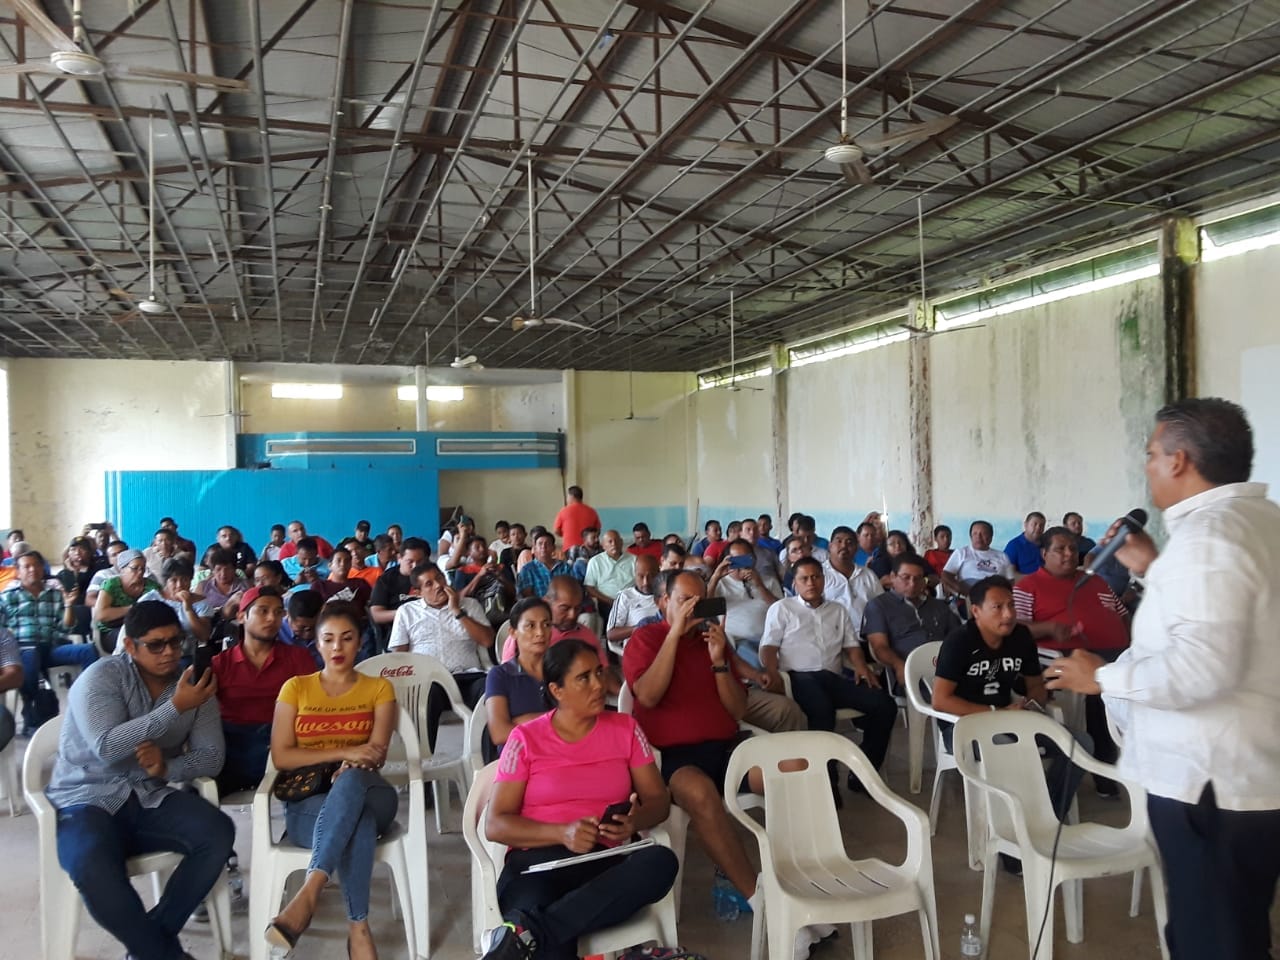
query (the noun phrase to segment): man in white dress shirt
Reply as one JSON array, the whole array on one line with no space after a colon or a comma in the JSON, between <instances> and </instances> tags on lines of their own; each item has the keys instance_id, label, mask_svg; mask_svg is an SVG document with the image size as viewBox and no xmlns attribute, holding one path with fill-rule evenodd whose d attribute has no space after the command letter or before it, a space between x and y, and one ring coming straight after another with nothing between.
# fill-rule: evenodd
<instances>
[{"instance_id":1,"label":"man in white dress shirt","mask_svg":"<svg viewBox=\"0 0 1280 960\"><path fill-rule=\"evenodd\" d=\"M1270 913L1280 875L1280 568L1280 507L1268 500L1266 484L1248 483L1253 461L1253 435L1241 407L1219 398L1181 400L1160 410L1147 449L1146 472L1154 505L1163 511L1169 539L1162 552L1145 533L1129 534L1117 556L1137 577L1145 577L1145 594L1134 620L1131 647L1112 665L1081 649L1047 669L1048 686L1101 695L1123 735L1120 773L1147 788L1150 823L1161 855L1169 896L1168 943L1173 960L1208 957L1259 960L1270 957Z\"/></svg>"},{"instance_id":2,"label":"man in white dress shirt","mask_svg":"<svg viewBox=\"0 0 1280 960\"><path fill-rule=\"evenodd\" d=\"M843 606L823 598L824 565L812 557L801 558L793 568L796 596L784 598L769 607L760 647L760 659L773 689L780 669L790 674L792 694L804 712L811 730L834 730L837 708L854 708L863 714L853 722L863 731L862 750L877 769L882 765L897 715L897 707L870 670L860 648L849 614ZM840 672L846 661L855 676L851 679ZM857 781L850 775L850 789Z\"/></svg>"},{"instance_id":3,"label":"man in white dress shirt","mask_svg":"<svg viewBox=\"0 0 1280 960\"><path fill-rule=\"evenodd\" d=\"M429 655L440 661L454 678L467 707L473 708L483 694L487 669L492 665L487 650L494 646L495 636L478 601L468 597L461 597L446 584L444 574L433 562L424 561L414 568L412 577L419 590L419 598L407 601L396 609L388 648L391 653L409 652ZM447 698L438 684L433 686L428 697L427 724L429 747L434 752L439 720L448 706Z\"/></svg>"},{"instance_id":4,"label":"man in white dress shirt","mask_svg":"<svg viewBox=\"0 0 1280 960\"><path fill-rule=\"evenodd\" d=\"M866 567L856 564L857 540L853 530L847 526L838 526L833 530L829 545L829 555L824 565L824 598L845 608L856 633L862 623L866 605L871 599L884 593L884 589L876 575Z\"/></svg>"}]
</instances>

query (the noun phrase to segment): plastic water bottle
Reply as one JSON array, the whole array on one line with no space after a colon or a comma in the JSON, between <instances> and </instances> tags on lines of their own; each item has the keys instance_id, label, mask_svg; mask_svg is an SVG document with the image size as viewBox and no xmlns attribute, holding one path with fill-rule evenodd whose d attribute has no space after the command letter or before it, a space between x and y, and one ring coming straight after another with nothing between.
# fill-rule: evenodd
<instances>
[{"instance_id":1,"label":"plastic water bottle","mask_svg":"<svg viewBox=\"0 0 1280 960\"><path fill-rule=\"evenodd\" d=\"M964 925L961 936L960 945L960 956L965 957L981 957L983 952L983 946L974 914L965 914L964 919Z\"/></svg>"},{"instance_id":2,"label":"plastic water bottle","mask_svg":"<svg viewBox=\"0 0 1280 960\"><path fill-rule=\"evenodd\" d=\"M717 869L713 885L713 902L716 915L719 921L732 922L740 916L740 909L735 892L727 877Z\"/></svg>"}]
</instances>

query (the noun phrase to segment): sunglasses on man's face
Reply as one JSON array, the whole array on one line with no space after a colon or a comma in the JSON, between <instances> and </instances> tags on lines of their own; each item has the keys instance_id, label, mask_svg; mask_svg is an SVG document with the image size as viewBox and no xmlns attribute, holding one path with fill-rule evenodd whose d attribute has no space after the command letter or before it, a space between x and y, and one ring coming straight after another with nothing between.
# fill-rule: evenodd
<instances>
[{"instance_id":1,"label":"sunglasses on man's face","mask_svg":"<svg viewBox=\"0 0 1280 960\"><path fill-rule=\"evenodd\" d=\"M163 653L167 650L176 650L180 651L185 640L181 637L176 637L168 640L144 641L135 641L137 646L143 647L150 653L154 655L159 655Z\"/></svg>"}]
</instances>

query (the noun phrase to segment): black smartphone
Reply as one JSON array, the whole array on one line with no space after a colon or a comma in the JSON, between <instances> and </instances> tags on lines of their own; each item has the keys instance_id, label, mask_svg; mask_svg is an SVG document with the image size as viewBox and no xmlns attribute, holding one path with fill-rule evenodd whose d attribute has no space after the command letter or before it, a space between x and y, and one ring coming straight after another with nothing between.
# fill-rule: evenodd
<instances>
[{"instance_id":1,"label":"black smartphone","mask_svg":"<svg viewBox=\"0 0 1280 960\"><path fill-rule=\"evenodd\" d=\"M193 670L191 683L195 684L200 682L206 670L211 669L211 662L215 652L212 645L202 643L195 647L192 665Z\"/></svg>"},{"instance_id":2,"label":"black smartphone","mask_svg":"<svg viewBox=\"0 0 1280 960\"><path fill-rule=\"evenodd\" d=\"M618 821L630 811L632 803L628 800L611 804L606 807L601 817L601 824L611 824Z\"/></svg>"},{"instance_id":3,"label":"black smartphone","mask_svg":"<svg viewBox=\"0 0 1280 960\"><path fill-rule=\"evenodd\" d=\"M755 557L750 554L732 555L729 565L730 569L742 569L753 568L755 564Z\"/></svg>"},{"instance_id":4,"label":"black smartphone","mask_svg":"<svg viewBox=\"0 0 1280 960\"><path fill-rule=\"evenodd\" d=\"M699 600L693 607L692 618L701 620L717 618L726 615L726 600L722 597L713 597Z\"/></svg>"}]
</instances>

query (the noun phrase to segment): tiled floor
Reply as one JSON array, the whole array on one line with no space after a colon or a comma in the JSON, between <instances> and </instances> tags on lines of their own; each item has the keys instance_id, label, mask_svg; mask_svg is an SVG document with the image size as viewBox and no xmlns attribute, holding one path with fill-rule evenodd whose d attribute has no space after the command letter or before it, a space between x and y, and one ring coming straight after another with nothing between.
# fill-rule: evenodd
<instances>
[{"instance_id":1,"label":"tiled floor","mask_svg":"<svg viewBox=\"0 0 1280 960\"><path fill-rule=\"evenodd\" d=\"M1054 954L1064 960L1148 960L1160 957L1148 889L1144 894L1141 916L1129 919L1130 875L1092 881L1085 885L1085 942L1077 946L1067 943L1059 907ZM38 856L34 820L29 814L11 819L0 814L0 903L4 906L2 958L40 957L39 898L35 864ZM943 805L933 853L942 957L957 958L964 913L978 913L982 877L965 866L964 819L958 773L945 775ZM429 825L433 960L458 960L475 956L471 950L468 855L459 830L458 803L442 837ZM684 945L716 960L749 956L750 917L722 924L713 915L710 894L712 870L695 837L690 838L680 930ZM847 796L841 819L847 849L899 862L906 847L900 823L864 797ZM988 957L1026 958L1028 951L1021 881L1002 873L997 880L994 925ZM326 893L321 913L294 955L305 960L338 960L345 956L345 928L339 891L333 886ZM874 923L874 944L877 960L906 960L924 955L916 917L904 916ZM383 958L408 958L402 928L390 914L391 888L386 873L375 875L373 923ZM926 767L924 792L914 796L907 793L905 732L898 728L887 768L889 786L918 804L927 805L933 769ZM121 960L124 950L83 915L76 956L98 960ZM1100 801L1087 780L1080 794L1081 816L1122 823L1127 809L1124 803ZM197 960L216 960L208 927L190 923L183 941ZM250 886L248 807L228 808L240 831L239 853ZM834 960L852 957L847 927L836 942L814 951L814 960ZM234 918L235 950L246 957L250 932L245 914ZM1273 928L1280 943L1280 908L1273 913Z\"/></svg>"}]
</instances>

